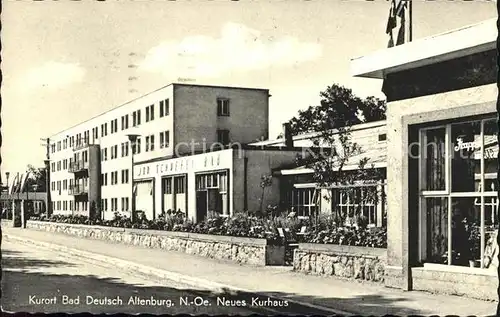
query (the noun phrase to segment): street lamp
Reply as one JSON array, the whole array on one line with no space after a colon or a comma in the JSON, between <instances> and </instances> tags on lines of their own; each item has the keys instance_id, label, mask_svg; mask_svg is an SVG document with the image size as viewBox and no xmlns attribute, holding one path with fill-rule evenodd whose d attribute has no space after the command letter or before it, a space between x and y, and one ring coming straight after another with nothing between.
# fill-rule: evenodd
<instances>
[{"instance_id":1,"label":"street lamp","mask_svg":"<svg viewBox=\"0 0 500 317\"><path fill-rule=\"evenodd\" d=\"M137 140L140 136L140 134L127 134L128 139L130 143L131 153L131 221L135 221L135 208L134 189L134 159L135 147Z\"/></svg>"}]
</instances>

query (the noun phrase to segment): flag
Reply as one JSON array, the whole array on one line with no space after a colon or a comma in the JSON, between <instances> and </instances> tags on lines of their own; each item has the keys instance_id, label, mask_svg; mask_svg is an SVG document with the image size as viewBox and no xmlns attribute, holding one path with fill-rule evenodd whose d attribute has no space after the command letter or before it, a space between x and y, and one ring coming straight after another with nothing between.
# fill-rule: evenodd
<instances>
[{"instance_id":1,"label":"flag","mask_svg":"<svg viewBox=\"0 0 500 317\"><path fill-rule=\"evenodd\" d=\"M389 40L388 45L389 48L394 46L393 30L399 26L399 30L397 35L396 44L394 45L399 45L404 44L406 32L405 33L406 23L406 15L408 4L407 4L409 0L391 0L391 5L389 13L389 16L386 28L386 32L389 36Z\"/></svg>"},{"instance_id":2,"label":"flag","mask_svg":"<svg viewBox=\"0 0 500 317\"><path fill-rule=\"evenodd\" d=\"M19 177L19 173L16 174L16 175L9 186L9 192L7 193L12 194L13 194L16 187L17 182Z\"/></svg>"}]
</instances>

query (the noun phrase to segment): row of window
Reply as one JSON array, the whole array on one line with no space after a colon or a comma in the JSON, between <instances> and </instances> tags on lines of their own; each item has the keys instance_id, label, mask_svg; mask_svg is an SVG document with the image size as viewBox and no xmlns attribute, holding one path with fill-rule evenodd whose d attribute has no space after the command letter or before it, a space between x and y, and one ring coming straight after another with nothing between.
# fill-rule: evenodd
<instances>
[{"instance_id":1,"label":"row of window","mask_svg":"<svg viewBox=\"0 0 500 317\"><path fill-rule=\"evenodd\" d=\"M78 146L89 144L90 138L90 133L88 130L81 133L79 133L74 136L68 136L68 138L53 144L51 144L51 153L55 153L56 151L60 151L69 147ZM100 125L100 131L98 127L92 128L92 135L94 141L100 137L106 137L108 134L108 124L107 122ZM165 117L170 115L170 106L169 99L166 99L159 102L159 117ZM145 110L145 122L152 122L155 118L155 109L154 104L146 107ZM132 119L132 127L140 126L141 122L141 108L131 113ZM129 128L129 114L121 116L121 131L125 130ZM117 133L119 128L118 119L114 119L110 121L110 134Z\"/></svg>"},{"instance_id":2,"label":"row of window","mask_svg":"<svg viewBox=\"0 0 500 317\"><path fill-rule=\"evenodd\" d=\"M355 188L340 188L331 190L329 202L332 213L342 215L348 218L359 214L365 216L369 225L377 225L377 218L381 216L385 206L385 192L376 186L366 186ZM321 203L321 193L319 189L313 188L299 188L292 190L289 203L293 210L298 216L307 217L315 216L319 214Z\"/></svg>"},{"instance_id":3,"label":"row of window","mask_svg":"<svg viewBox=\"0 0 500 317\"><path fill-rule=\"evenodd\" d=\"M125 170L121 170L121 184L128 184L130 181L130 176L129 169L123 169ZM110 175L110 181L109 185L114 185L119 184L119 177L118 171L114 171L109 173ZM101 182L102 186L108 186L108 173L105 173L101 174Z\"/></svg>"},{"instance_id":4,"label":"row of window","mask_svg":"<svg viewBox=\"0 0 500 317\"><path fill-rule=\"evenodd\" d=\"M110 151L110 160L116 159L120 157L127 157L129 154L129 142L124 142L120 144L120 154L118 150L118 145L116 145L109 147ZM170 131L159 132L159 138L160 142L159 147L161 149L169 147L170 143ZM144 151L147 152L154 151L156 142L155 141L155 135L154 134L145 137L145 144ZM140 136L132 146L132 150L133 154L140 154L142 149L142 141ZM101 151L101 161L108 161L108 148L102 148Z\"/></svg>"},{"instance_id":5,"label":"row of window","mask_svg":"<svg viewBox=\"0 0 500 317\"><path fill-rule=\"evenodd\" d=\"M51 145L51 153L70 147L84 145L90 143L90 134L88 130L81 133L79 133L74 136L68 136L68 138ZM230 116L230 100L226 98L217 98L217 116ZM106 137L108 134L108 122L101 124L100 129L100 136L99 133L99 127L92 128L92 136L94 141L100 137ZM159 118L171 115L170 114L170 103L168 98L159 102ZM145 122L152 122L155 118L155 104L145 107ZM141 108L131 113L132 119L132 127L140 126L141 122ZM129 128L129 114L121 116L121 131L125 130ZM114 119L110 121L110 134L117 133L118 131L118 119ZM228 142L223 143L227 144Z\"/></svg>"},{"instance_id":6,"label":"row of window","mask_svg":"<svg viewBox=\"0 0 500 317\"><path fill-rule=\"evenodd\" d=\"M68 201L52 201L52 207L53 211L68 211L66 210L73 211L87 211L89 210L89 206L88 201L84 201L76 202L72 200Z\"/></svg>"},{"instance_id":7,"label":"row of window","mask_svg":"<svg viewBox=\"0 0 500 317\"><path fill-rule=\"evenodd\" d=\"M56 181L52 181L51 184L51 191L56 191L67 190L71 188L76 184L80 185L84 188L88 187L89 182L89 178L82 178L80 179L68 179Z\"/></svg>"},{"instance_id":8,"label":"row of window","mask_svg":"<svg viewBox=\"0 0 500 317\"><path fill-rule=\"evenodd\" d=\"M52 201L52 207L54 211L89 211L89 201L84 201L76 202L72 200L66 201ZM101 211L111 211L113 212L121 210L122 211L129 211L130 207L129 201L129 197L122 197L120 201L120 209L118 206L118 198L101 199ZM109 206L111 210L108 210L108 199L110 202Z\"/></svg>"},{"instance_id":9,"label":"row of window","mask_svg":"<svg viewBox=\"0 0 500 317\"><path fill-rule=\"evenodd\" d=\"M75 162L79 162L88 163L88 151L81 151L83 152L78 152L74 154L73 158L66 159L51 163L51 170L52 172L70 169Z\"/></svg>"}]
</instances>

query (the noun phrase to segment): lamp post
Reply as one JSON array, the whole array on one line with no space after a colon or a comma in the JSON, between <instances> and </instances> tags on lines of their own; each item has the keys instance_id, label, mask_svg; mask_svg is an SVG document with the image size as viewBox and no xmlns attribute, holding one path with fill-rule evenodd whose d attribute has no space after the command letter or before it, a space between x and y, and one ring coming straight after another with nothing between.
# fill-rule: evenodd
<instances>
[{"instance_id":1,"label":"lamp post","mask_svg":"<svg viewBox=\"0 0 500 317\"><path fill-rule=\"evenodd\" d=\"M135 221L135 207L134 188L134 159L135 147L137 140L140 136L139 134L127 134L128 139L130 143L131 155L131 215L131 221Z\"/></svg>"},{"instance_id":2,"label":"lamp post","mask_svg":"<svg viewBox=\"0 0 500 317\"><path fill-rule=\"evenodd\" d=\"M38 184L34 183L36 184L33 184L33 191L35 194L35 198L36 200L36 195L38 188ZM35 201L33 201L31 205L32 207L32 211L34 215L35 212Z\"/></svg>"}]
</instances>

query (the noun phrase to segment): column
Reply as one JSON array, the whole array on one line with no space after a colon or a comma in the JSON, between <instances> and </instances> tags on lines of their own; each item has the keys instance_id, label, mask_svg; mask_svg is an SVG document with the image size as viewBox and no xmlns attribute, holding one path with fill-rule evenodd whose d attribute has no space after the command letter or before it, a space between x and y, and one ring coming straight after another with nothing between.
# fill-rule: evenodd
<instances>
[{"instance_id":1,"label":"column","mask_svg":"<svg viewBox=\"0 0 500 317\"><path fill-rule=\"evenodd\" d=\"M401 119L397 111L391 112L391 107L389 105L387 113L387 134L388 138L387 147L387 235L387 261L385 282L386 286L407 290L411 290L411 279L409 265L409 249L408 218L408 127Z\"/></svg>"},{"instance_id":2,"label":"column","mask_svg":"<svg viewBox=\"0 0 500 317\"><path fill-rule=\"evenodd\" d=\"M20 206L21 226L20 224L21 228L25 228L26 226L27 214L27 210L26 205L27 201L25 200L21 200L20 205Z\"/></svg>"}]
</instances>

